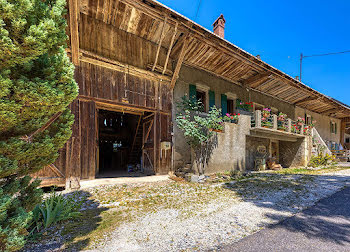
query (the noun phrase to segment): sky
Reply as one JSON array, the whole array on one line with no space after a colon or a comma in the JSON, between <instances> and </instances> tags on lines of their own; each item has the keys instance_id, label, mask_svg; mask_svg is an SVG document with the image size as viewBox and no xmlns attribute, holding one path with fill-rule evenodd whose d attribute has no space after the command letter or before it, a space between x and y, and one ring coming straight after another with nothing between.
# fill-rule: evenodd
<instances>
[{"instance_id":1,"label":"sky","mask_svg":"<svg viewBox=\"0 0 350 252\"><path fill-rule=\"evenodd\" d=\"M219 15L223 14L226 20L225 38L244 50L254 55L261 55L262 60L284 72L294 77L299 75L300 52L305 56L350 50L350 0L237 0L157 0L160 2L206 28L212 31L212 24ZM307 85L346 104L350 105L350 53L318 57L303 58L303 65L302 81ZM197 8L199 13L196 18Z\"/></svg>"}]
</instances>

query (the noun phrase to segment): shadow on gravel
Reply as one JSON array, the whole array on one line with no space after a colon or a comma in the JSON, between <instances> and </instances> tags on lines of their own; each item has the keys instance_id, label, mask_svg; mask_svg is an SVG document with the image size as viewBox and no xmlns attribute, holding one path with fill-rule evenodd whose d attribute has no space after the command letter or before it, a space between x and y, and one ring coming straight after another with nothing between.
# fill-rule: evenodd
<instances>
[{"instance_id":1,"label":"shadow on gravel","mask_svg":"<svg viewBox=\"0 0 350 252\"><path fill-rule=\"evenodd\" d=\"M292 213L296 213L298 207L305 207L305 205L300 205L300 201L306 203L311 200L313 196L318 190L336 187L339 187L339 182L350 181L349 177L333 175L290 175L269 174L261 176L255 176L249 179L236 182L232 184L226 184L226 188L234 191L241 195L244 201L251 202L257 206ZM350 239L350 186L332 195L317 202L315 206L306 209L299 214L286 219L278 224L269 226L269 228L281 228L288 233L295 232L301 233L310 239L319 239L336 243L349 245ZM273 220L278 221L282 220L286 217L283 215L268 213L266 217ZM305 182L317 180L318 187L305 187ZM284 205L283 202L290 202Z\"/></svg>"},{"instance_id":2,"label":"shadow on gravel","mask_svg":"<svg viewBox=\"0 0 350 252\"><path fill-rule=\"evenodd\" d=\"M287 231L303 233L307 238L311 239L316 238L324 241L328 241L343 245L349 245L350 241L350 189L349 187L317 202L316 205L305 210L302 213L287 219L276 225L271 228L282 228ZM271 218L279 218L279 216L268 216Z\"/></svg>"}]
</instances>

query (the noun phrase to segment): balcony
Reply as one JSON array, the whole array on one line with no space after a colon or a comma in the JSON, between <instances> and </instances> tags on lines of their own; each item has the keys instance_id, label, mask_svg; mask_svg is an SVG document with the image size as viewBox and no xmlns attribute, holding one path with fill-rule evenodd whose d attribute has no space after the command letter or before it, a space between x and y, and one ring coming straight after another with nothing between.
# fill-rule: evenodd
<instances>
[{"instance_id":1,"label":"balcony","mask_svg":"<svg viewBox=\"0 0 350 252\"><path fill-rule=\"evenodd\" d=\"M251 125L250 135L252 136L272 139L286 141L296 142L298 139L303 138L311 134L310 127L299 121L294 121L289 118L277 116L277 115L266 113L260 110L256 110L252 116Z\"/></svg>"}]
</instances>

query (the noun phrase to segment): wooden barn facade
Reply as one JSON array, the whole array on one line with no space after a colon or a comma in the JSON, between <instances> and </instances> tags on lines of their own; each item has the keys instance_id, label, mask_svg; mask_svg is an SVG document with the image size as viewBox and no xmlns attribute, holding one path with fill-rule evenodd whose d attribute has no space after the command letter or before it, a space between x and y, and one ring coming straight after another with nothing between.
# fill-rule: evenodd
<instances>
[{"instance_id":1,"label":"wooden barn facade","mask_svg":"<svg viewBox=\"0 0 350 252\"><path fill-rule=\"evenodd\" d=\"M184 39L179 39L184 34L176 27L172 26L165 20L161 21L127 4L128 1L88 1L68 0L69 13L67 17L70 46L67 51L76 67L75 72L75 78L79 86L79 96L70 106L75 118L72 137L60 151L60 155L55 163L45 168L36 175L43 180L42 185L64 185L68 187L77 187L81 179L93 179L98 176L105 177L125 176L128 169L142 171L143 174L167 174L171 169L171 131L172 89L181 64L174 64L174 59L179 60ZM175 51L175 40L179 49ZM113 170L111 166L118 169Z\"/></svg>"}]
</instances>

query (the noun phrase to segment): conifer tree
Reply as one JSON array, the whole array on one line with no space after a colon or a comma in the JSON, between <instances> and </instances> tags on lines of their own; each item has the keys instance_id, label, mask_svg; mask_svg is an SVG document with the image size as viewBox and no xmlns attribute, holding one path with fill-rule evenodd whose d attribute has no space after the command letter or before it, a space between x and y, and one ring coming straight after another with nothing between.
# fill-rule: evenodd
<instances>
[{"instance_id":1,"label":"conifer tree","mask_svg":"<svg viewBox=\"0 0 350 252\"><path fill-rule=\"evenodd\" d=\"M68 106L77 95L78 89L74 79L74 68L66 54L65 49L67 41L65 16L66 8L66 0L0 0L0 251L11 251L19 249L24 245L27 233L27 226L31 219L31 211L35 205L41 201L41 190L37 189L40 182L32 180L28 175L33 173L54 162L58 155L58 151L71 136L71 127L75 117L69 111ZM54 117L59 112L63 113L44 130L30 137L32 133L39 129Z\"/></svg>"}]
</instances>

